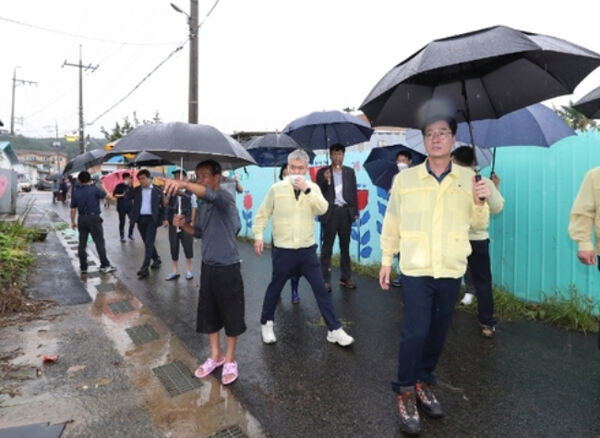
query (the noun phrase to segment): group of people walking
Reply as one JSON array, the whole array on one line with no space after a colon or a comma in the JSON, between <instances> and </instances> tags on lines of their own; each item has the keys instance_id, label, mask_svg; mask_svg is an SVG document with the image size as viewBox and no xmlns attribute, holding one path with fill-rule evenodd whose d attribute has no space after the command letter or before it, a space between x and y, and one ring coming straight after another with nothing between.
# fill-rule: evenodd
<instances>
[{"instance_id":1,"label":"group of people walking","mask_svg":"<svg viewBox=\"0 0 600 438\"><path fill-rule=\"evenodd\" d=\"M504 204L497 175L483 179L473 171L474 157L471 147L452 149L456 141L457 121L444 115L434 115L426 121L422 129L427 157L424 163L411 167L411 154L399 153L397 159L399 172L393 182L381 232L381 265L378 284L385 290L395 283L401 285L404 317L399 347L397 376L391 386L397 397L401 429L408 434L419 433L421 426L419 410L435 419L443 416L443 409L435 394L435 369L442 351L464 276L468 294L477 295L479 320L483 337L493 337L495 330L488 234L489 216L500 212ZM147 278L150 269L160 266L161 260L154 246L157 227L168 226L173 270L165 280L180 278L177 263L180 242L186 258L186 279L192 279L193 237L202 239L202 259L196 331L209 335L210 355L194 372L201 379L222 366L221 381L227 386L240 376L235 354L238 337L246 331L243 281L236 235L241 227L233 191L224 189L220 164L212 159L197 164L195 182L188 181L184 170L177 170L161 189L153 185L148 170L140 170L137 175L140 185L133 189L130 176L109 195L117 199L120 239L125 242L125 217L130 219L127 237L133 240L133 226L136 222L146 249L138 277ZM331 299L331 256L335 236L339 238L341 259L340 286L354 290L349 252L351 226L357 217L356 175L351 167L343 166L344 146L334 144L330 149L331 165L320 169L314 183L307 178L309 158L305 151L298 149L288 154L288 163L281 171L280 180L271 186L256 213L252 228L255 254L261 256L265 248L265 231L268 221L272 222L272 274L264 296L260 318L262 339L265 344L276 343L275 311L285 284L292 280L292 302L298 302L298 280L301 275L308 281L327 329L326 340L343 347L349 347L355 340L344 329ZM106 256L98 201L108 194L91 184L88 172L81 172L78 176L80 187L73 195L71 203L72 226L80 231L79 254L82 274L86 272L85 242L89 233L96 243L103 273L114 271ZM574 207L570 232L581 248L577 256L584 263L593 265L595 252L589 243L592 223L600 223L595 190L598 172L588 175ZM318 257L314 222L317 216L322 223L321 253ZM400 278L391 281L392 263L399 256ZM225 331L225 349L221 347L220 330Z\"/></svg>"}]
</instances>

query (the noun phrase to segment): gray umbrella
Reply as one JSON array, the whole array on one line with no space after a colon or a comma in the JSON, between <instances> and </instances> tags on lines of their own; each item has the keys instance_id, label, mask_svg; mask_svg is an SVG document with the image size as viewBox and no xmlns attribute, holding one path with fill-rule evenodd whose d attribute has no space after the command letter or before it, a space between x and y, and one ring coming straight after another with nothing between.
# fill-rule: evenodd
<instances>
[{"instance_id":1,"label":"gray umbrella","mask_svg":"<svg viewBox=\"0 0 600 438\"><path fill-rule=\"evenodd\" d=\"M600 86L587 94L575 103L573 106L576 110L580 112L590 119L600 119Z\"/></svg>"},{"instance_id":2,"label":"gray umbrella","mask_svg":"<svg viewBox=\"0 0 600 438\"><path fill-rule=\"evenodd\" d=\"M362 104L361 109L374 126L387 125L420 128L428 111L425 104L433 99L446 100L455 108L457 122L495 118L537 102L565 94L570 94L583 78L600 65L600 55L584 48L554 37L519 31L508 27L497 26L434 41L389 71L372 90Z\"/></svg>"},{"instance_id":3,"label":"gray umbrella","mask_svg":"<svg viewBox=\"0 0 600 438\"><path fill-rule=\"evenodd\" d=\"M212 126L191 124L181 122L147 124L138 127L122 138L118 142L111 152L111 155L147 151L174 163L179 163L183 158L183 167L187 169L193 169L198 162L208 159L214 159L226 167L234 168L256 163L240 144Z\"/></svg>"},{"instance_id":4,"label":"gray umbrella","mask_svg":"<svg viewBox=\"0 0 600 438\"><path fill-rule=\"evenodd\" d=\"M95 149L78 155L66 164L63 170L63 175L79 172L83 171L102 163L105 159L107 152L103 149Z\"/></svg>"}]
</instances>

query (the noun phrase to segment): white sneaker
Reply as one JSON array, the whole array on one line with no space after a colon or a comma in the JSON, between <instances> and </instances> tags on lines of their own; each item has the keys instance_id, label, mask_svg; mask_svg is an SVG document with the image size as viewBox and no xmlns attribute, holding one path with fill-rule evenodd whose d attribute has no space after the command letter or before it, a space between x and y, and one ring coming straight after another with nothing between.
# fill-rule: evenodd
<instances>
[{"instance_id":1,"label":"white sneaker","mask_svg":"<svg viewBox=\"0 0 600 438\"><path fill-rule=\"evenodd\" d=\"M273 329L273 321L267 321L266 323L261 325L261 330L263 342L266 344L271 344L276 342L276 338Z\"/></svg>"},{"instance_id":2,"label":"white sneaker","mask_svg":"<svg viewBox=\"0 0 600 438\"><path fill-rule=\"evenodd\" d=\"M328 331L327 337L327 341L331 343L336 343L342 346L349 346L354 342L354 338L348 335L341 327L337 329L332 331Z\"/></svg>"},{"instance_id":3,"label":"white sneaker","mask_svg":"<svg viewBox=\"0 0 600 438\"><path fill-rule=\"evenodd\" d=\"M463 298L460 303L463 305L470 305L473 301L474 295L466 292Z\"/></svg>"},{"instance_id":4,"label":"white sneaker","mask_svg":"<svg viewBox=\"0 0 600 438\"><path fill-rule=\"evenodd\" d=\"M109 265L109 266L104 267L100 267L99 269L100 273L105 274L116 271L118 269L114 267Z\"/></svg>"}]
</instances>

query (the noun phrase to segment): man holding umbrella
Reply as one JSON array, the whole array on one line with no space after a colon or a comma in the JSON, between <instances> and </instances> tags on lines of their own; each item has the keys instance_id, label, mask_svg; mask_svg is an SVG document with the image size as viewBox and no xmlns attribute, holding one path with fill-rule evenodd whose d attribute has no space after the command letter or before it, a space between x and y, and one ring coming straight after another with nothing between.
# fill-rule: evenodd
<instances>
[{"instance_id":1,"label":"man holding umbrella","mask_svg":"<svg viewBox=\"0 0 600 438\"><path fill-rule=\"evenodd\" d=\"M430 115L425 121L423 131L428 158L425 163L403 171L397 177L392 187L390 199L383 223L381 238L382 264L379 275L380 286L385 290L389 289L391 266L394 255L399 252L403 284L404 319L400 344L397 379L391 386L397 394L401 430L414 435L420 431L420 421L417 409L417 401L429 416L439 418L444 414L431 388L436 382L433 374L443 347L467 264L467 257L471 251L468 238L469 229L486 229L489 219L489 208L485 201L490 190L484 181L476 181L474 173L451 163L451 149L455 142L456 122L452 117Z\"/></svg>"},{"instance_id":2,"label":"man holding umbrella","mask_svg":"<svg viewBox=\"0 0 600 438\"><path fill-rule=\"evenodd\" d=\"M340 285L349 289L356 289L355 285L351 280L351 263L349 249L352 223L358 218L356 176L354 170L347 166L343 166L345 147L341 144L334 144L329 148L332 165L319 170L316 177L316 181L323 195L329 204L327 211L319 219L322 225L322 244L320 261L323 275L327 290L331 292L331 263L332 249L336 234L339 238L340 254L341 258L340 263L341 272Z\"/></svg>"}]
</instances>

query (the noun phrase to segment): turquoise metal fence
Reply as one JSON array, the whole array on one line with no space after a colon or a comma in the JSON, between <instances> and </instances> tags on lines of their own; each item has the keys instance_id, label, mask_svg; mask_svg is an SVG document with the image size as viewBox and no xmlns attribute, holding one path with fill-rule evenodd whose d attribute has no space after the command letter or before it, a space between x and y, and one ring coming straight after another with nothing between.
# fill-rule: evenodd
<instances>
[{"instance_id":1,"label":"turquoise metal fence","mask_svg":"<svg viewBox=\"0 0 600 438\"><path fill-rule=\"evenodd\" d=\"M600 301L600 271L583 266L576 258L576 247L568 237L567 230L571 205L587 170L600 165L600 132L591 132L562 140L551 148L529 147L497 148L496 173L502 178L501 191L506 200L504 211L490 220L492 270L494 283L507 289L519 297L533 302L542 300L545 295L566 294L572 285L579 292ZM350 252L353 258L361 263L379 263L381 254L379 244L381 225L387 204L387 193L372 185L362 165L370 151L347 150L344 164L355 168L359 190L369 199L353 227ZM237 200L242 226L241 235L252 237L251 229L255 213L271 184L277 180L278 169L252 167L236 172L246 190ZM316 156L314 166L326 164L326 156ZM265 233L265 240L270 242L270 227ZM316 236L320 231L317 221L315 225ZM490 169L483 169L482 173L487 176ZM337 253L337 242L333 250Z\"/></svg>"}]
</instances>

